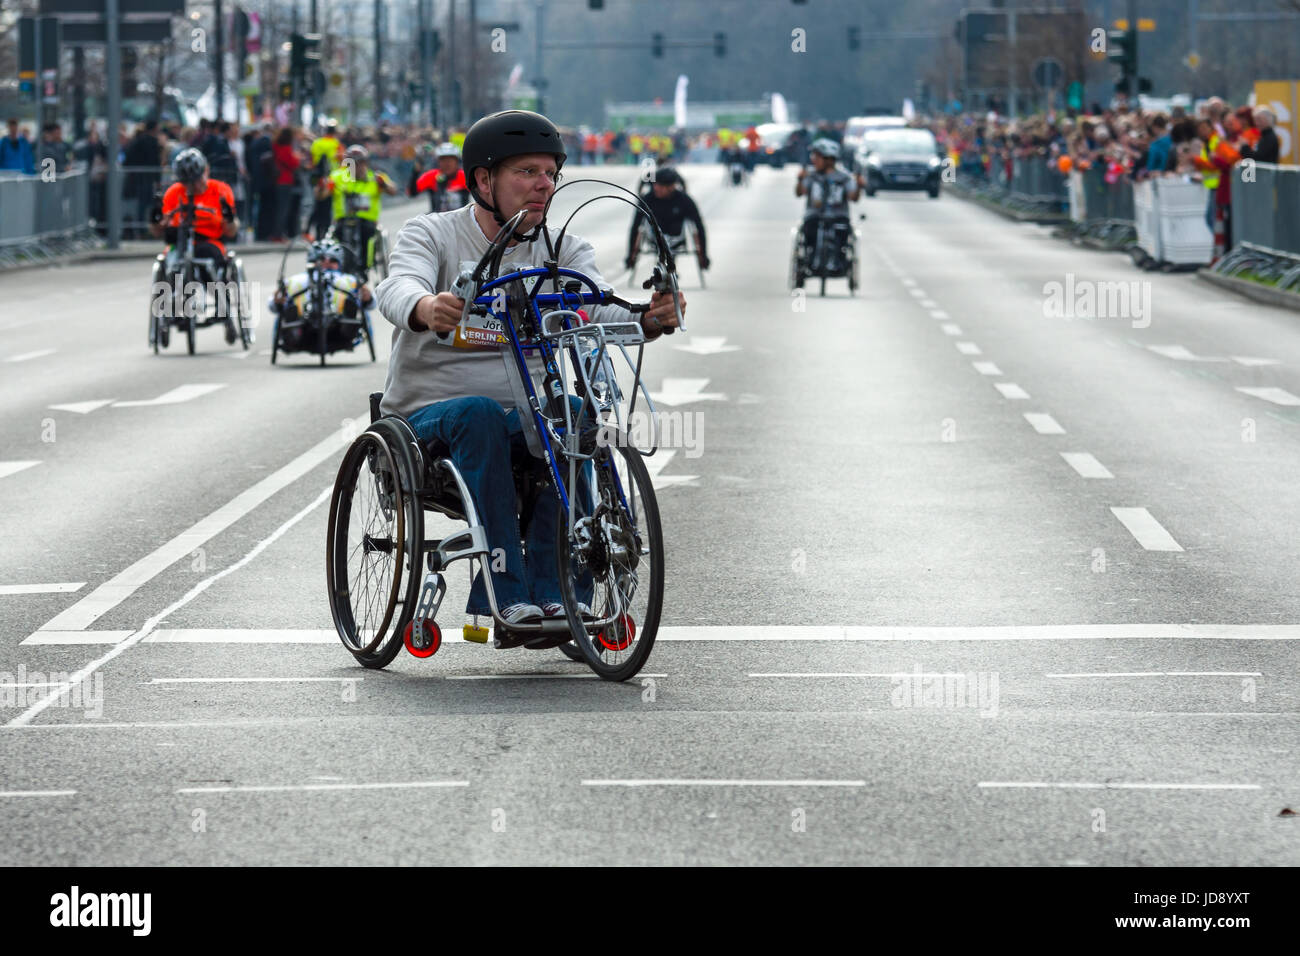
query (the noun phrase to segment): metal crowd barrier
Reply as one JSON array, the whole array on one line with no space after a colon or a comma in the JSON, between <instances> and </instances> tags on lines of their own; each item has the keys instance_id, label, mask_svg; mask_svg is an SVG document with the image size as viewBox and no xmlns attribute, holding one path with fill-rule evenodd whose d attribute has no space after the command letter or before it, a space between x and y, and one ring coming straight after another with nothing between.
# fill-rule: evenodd
<instances>
[{"instance_id":1,"label":"metal crowd barrier","mask_svg":"<svg viewBox=\"0 0 1300 956\"><path fill-rule=\"evenodd\" d=\"M1213 271L1230 276L1249 274L1268 282L1275 282L1278 289L1300 287L1300 166L1255 163L1250 166L1241 165L1233 169L1231 191L1231 225L1233 249L1213 266Z\"/></svg>"},{"instance_id":2,"label":"metal crowd barrier","mask_svg":"<svg viewBox=\"0 0 1300 956\"><path fill-rule=\"evenodd\" d=\"M53 181L40 176L12 175L0 176L0 265L12 265L24 262L44 261L97 244L89 218L89 174L84 167L56 175Z\"/></svg>"},{"instance_id":3,"label":"metal crowd barrier","mask_svg":"<svg viewBox=\"0 0 1300 956\"><path fill-rule=\"evenodd\" d=\"M1132 182L1124 176L1114 183L1106 183L1104 168L1099 165L1085 170L1073 170L1069 177L1071 219L1075 225L1071 231L1074 237L1097 240L1108 246L1117 247L1130 243L1135 237L1135 208Z\"/></svg>"}]
</instances>

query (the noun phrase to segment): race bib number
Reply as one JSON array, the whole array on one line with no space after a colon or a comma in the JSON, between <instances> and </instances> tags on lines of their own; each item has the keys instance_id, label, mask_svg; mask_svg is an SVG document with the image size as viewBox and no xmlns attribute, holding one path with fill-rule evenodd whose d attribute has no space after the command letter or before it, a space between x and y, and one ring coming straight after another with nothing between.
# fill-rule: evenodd
<instances>
[{"instance_id":1,"label":"race bib number","mask_svg":"<svg viewBox=\"0 0 1300 956\"><path fill-rule=\"evenodd\" d=\"M360 211L366 211L370 209L370 197L366 194L354 194L354 208Z\"/></svg>"}]
</instances>

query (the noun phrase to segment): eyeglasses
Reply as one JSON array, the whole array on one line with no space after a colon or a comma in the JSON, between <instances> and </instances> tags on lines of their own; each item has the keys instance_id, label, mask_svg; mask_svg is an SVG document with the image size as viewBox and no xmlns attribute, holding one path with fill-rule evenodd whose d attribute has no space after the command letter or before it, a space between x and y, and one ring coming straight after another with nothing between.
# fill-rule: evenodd
<instances>
[{"instance_id":1,"label":"eyeglasses","mask_svg":"<svg viewBox=\"0 0 1300 956\"><path fill-rule=\"evenodd\" d=\"M511 169L522 177L529 180L534 180L539 176L544 175L550 182L553 186L558 184L562 180L562 175L557 171L544 170L538 167L531 167L525 168L509 166L505 168Z\"/></svg>"}]
</instances>

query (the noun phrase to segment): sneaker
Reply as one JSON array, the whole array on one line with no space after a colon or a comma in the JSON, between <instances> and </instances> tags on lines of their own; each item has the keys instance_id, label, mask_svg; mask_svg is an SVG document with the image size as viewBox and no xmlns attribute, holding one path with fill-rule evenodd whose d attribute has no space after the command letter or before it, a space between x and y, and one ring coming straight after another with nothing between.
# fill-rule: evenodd
<instances>
[{"instance_id":1,"label":"sneaker","mask_svg":"<svg viewBox=\"0 0 1300 956\"><path fill-rule=\"evenodd\" d=\"M542 609L543 615L547 618L553 618L567 615L563 604L554 602L542 604ZM594 615L589 606L584 603L579 603L578 607L581 616L585 619L594 619Z\"/></svg>"},{"instance_id":2,"label":"sneaker","mask_svg":"<svg viewBox=\"0 0 1300 956\"><path fill-rule=\"evenodd\" d=\"M542 609L533 604L523 603L517 603L501 610L500 616L509 625L538 624L543 617Z\"/></svg>"}]
</instances>

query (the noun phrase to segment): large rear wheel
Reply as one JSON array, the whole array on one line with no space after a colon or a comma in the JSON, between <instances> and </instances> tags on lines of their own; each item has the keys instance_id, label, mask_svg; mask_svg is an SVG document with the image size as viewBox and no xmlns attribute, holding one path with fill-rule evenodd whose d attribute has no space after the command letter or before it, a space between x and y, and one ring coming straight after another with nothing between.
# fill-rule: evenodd
<instances>
[{"instance_id":1,"label":"large rear wheel","mask_svg":"<svg viewBox=\"0 0 1300 956\"><path fill-rule=\"evenodd\" d=\"M420 504L402 485L397 462L384 439L369 430L357 438L346 453L334 486L327 530L327 576L330 606L336 629L344 645L365 668L381 668L389 664L403 646L402 630L419 569L423 516Z\"/></svg>"}]
</instances>

